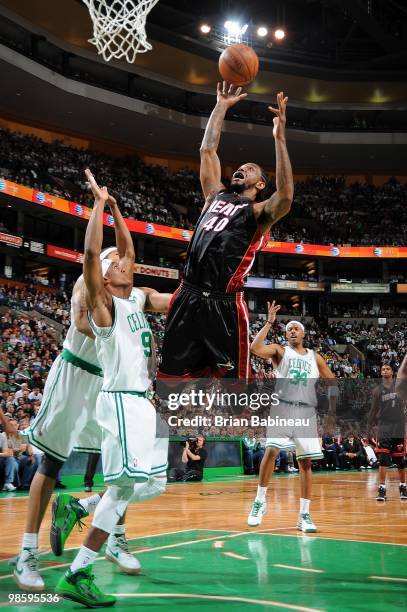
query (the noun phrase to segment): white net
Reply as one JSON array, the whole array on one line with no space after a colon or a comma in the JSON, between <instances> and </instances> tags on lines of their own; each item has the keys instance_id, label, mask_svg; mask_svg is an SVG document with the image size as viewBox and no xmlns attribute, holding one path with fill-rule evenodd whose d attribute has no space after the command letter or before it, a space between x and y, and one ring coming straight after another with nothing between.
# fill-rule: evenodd
<instances>
[{"instance_id":1,"label":"white net","mask_svg":"<svg viewBox=\"0 0 407 612\"><path fill-rule=\"evenodd\" d=\"M129 63L133 63L137 54L146 52L152 49L152 45L148 42L145 27L147 15L159 0L82 0L88 8L93 24L93 38L88 41L95 45L99 54L106 60L125 58Z\"/></svg>"}]
</instances>

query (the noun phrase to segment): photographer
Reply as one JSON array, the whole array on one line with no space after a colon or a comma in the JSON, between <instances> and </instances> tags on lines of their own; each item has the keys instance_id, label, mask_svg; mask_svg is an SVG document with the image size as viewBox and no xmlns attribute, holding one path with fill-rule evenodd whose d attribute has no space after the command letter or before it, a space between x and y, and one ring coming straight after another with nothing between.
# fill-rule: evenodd
<instances>
[{"instance_id":1,"label":"photographer","mask_svg":"<svg viewBox=\"0 0 407 612\"><path fill-rule=\"evenodd\" d=\"M198 435L195 442L191 440L185 442L185 446L182 455L182 462L187 464L185 473L183 477L183 481L201 481L203 477L203 472L204 466L207 456L207 450L204 448L205 440L202 435Z\"/></svg>"}]
</instances>

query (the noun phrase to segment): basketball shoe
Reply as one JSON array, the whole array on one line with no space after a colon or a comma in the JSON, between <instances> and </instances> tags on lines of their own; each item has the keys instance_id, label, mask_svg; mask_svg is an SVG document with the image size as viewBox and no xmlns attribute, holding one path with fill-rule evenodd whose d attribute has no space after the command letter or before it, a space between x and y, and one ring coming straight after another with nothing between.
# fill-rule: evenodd
<instances>
[{"instance_id":1,"label":"basketball shoe","mask_svg":"<svg viewBox=\"0 0 407 612\"><path fill-rule=\"evenodd\" d=\"M252 527L258 526L261 524L263 517L267 511L267 505L266 501L260 501L256 499L253 503L250 513L248 517L248 525Z\"/></svg>"},{"instance_id":2,"label":"basketball shoe","mask_svg":"<svg viewBox=\"0 0 407 612\"><path fill-rule=\"evenodd\" d=\"M75 525L78 524L79 529L82 530L83 524L82 519L88 516L88 512L81 506L78 499L68 494L61 494L54 497L52 508L52 520L50 534L50 543L54 555L59 556L63 553L65 543Z\"/></svg>"},{"instance_id":3,"label":"basketball shoe","mask_svg":"<svg viewBox=\"0 0 407 612\"><path fill-rule=\"evenodd\" d=\"M306 533L312 533L317 531L317 529L311 518L309 513L305 513L300 513L297 521L297 528L303 532Z\"/></svg>"},{"instance_id":4,"label":"basketball shoe","mask_svg":"<svg viewBox=\"0 0 407 612\"><path fill-rule=\"evenodd\" d=\"M399 485L400 499L403 500L407 500L407 488L406 484L401 484Z\"/></svg>"},{"instance_id":5,"label":"basketball shoe","mask_svg":"<svg viewBox=\"0 0 407 612\"><path fill-rule=\"evenodd\" d=\"M45 584L38 570L38 553L36 549L24 548L16 559L15 564L14 577L16 582L22 590L35 591L43 591L45 588Z\"/></svg>"},{"instance_id":6,"label":"basketball shoe","mask_svg":"<svg viewBox=\"0 0 407 612\"><path fill-rule=\"evenodd\" d=\"M55 592L62 597L79 603L89 608L106 607L113 606L116 602L116 598L110 595L104 594L95 583L95 578L93 574L93 566L89 565L74 572L68 569L58 582L55 588Z\"/></svg>"},{"instance_id":7,"label":"basketball shoe","mask_svg":"<svg viewBox=\"0 0 407 612\"><path fill-rule=\"evenodd\" d=\"M138 560L130 553L127 541L124 534L117 535L111 534L108 539L105 551L105 558L116 564L124 573L131 575L135 575L140 573L141 566Z\"/></svg>"},{"instance_id":8,"label":"basketball shoe","mask_svg":"<svg viewBox=\"0 0 407 612\"><path fill-rule=\"evenodd\" d=\"M386 501L386 488L384 485L380 485L378 489L378 493L376 498L376 502L377 501L383 502Z\"/></svg>"}]
</instances>

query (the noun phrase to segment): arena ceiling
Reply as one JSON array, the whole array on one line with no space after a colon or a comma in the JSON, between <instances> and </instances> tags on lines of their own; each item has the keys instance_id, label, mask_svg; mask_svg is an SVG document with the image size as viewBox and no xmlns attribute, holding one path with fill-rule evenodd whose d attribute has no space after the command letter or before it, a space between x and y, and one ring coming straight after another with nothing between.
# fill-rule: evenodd
<instances>
[{"instance_id":1,"label":"arena ceiling","mask_svg":"<svg viewBox=\"0 0 407 612\"><path fill-rule=\"evenodd\" d=\"M90 86L48 70L0 44L0 56L2 76L2 95L0 99L0 113L8 117L72 132L131 145L149 151L196 157L207 116L190 115ZM289 86L291 112L302 112L301 108L333 109L342 116L346 108L395 109L394 133L324 133L290 130L290 152L297 169L309 169L317 167L404 172L407 148L406 134L397 134L397 111L402 112L407 108L407 86L401 62L392 70L385 70L385 80L381 81L381 72L371 64L367 72L358 71L359 79L351 78L353 62L345 62L339 70L327 67L322 55L319 63L315 60L313 69L326 76L322 79L303 77L310 68L283 58L280 64L290 67L291 73L283 76L261 69L264 90L250 94L262 106L274 96L276 83ZM191 36L192 26L200 23L203 18L210 19L217 6L222 5L226 14L232 3L208 1L204 3L163 0L151 12L149 29L155 50L142 56L134 66L119 61L106 66L87 42L91 29L86 7L78 0L10 0L0 0L0 10L16 17L27 30L38 32L40 39L56 44L71 57L73 52L79 57L99 62L101 71L108 69L128 77L124 71L136 73L139 84L145 77L155 81L159 91L164 81L167 86L177 86L195 92L197 107L208 91L212 92L217 78L216 61L219 51L216 44ZM273 163L274 154L270 127L236 122L227 122L222 140L221 152L223 159L234 163L243 159L252 159L267 166ZM312 21L317 13L334 27L335 3L287 0L286 4L294 10L282 14L290 37L295 31L295 15L301 5L306 6ZM320 100L307 100L307 84L310 88L314 82L327 88L329 100ZM372 63L389 55L377 41L369 43ZM251 7L271 6L270 23L277 6L282 12L283 2L243 2ZM346 47L354 37L367 36L354 27L347 38ZM383 91L376 101L369 100L379 85ZM170 15L176 15L178 26L173 25ZM313 50L307 42L308 57ZM182 22L179 15L180 9L186 20ZM200 7L204 7L207 14L202 16ZM165 66L165 75L159 74ZM372 6L380 4L371 0ZM403 56L403 49L396 52Z\"/></svg>"}]
</instances>

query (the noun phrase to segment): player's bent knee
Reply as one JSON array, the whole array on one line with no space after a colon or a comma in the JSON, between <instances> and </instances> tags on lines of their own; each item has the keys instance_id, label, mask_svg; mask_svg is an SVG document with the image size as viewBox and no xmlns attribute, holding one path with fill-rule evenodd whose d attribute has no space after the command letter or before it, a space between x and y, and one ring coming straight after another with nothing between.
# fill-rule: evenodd
<instances>
[{"instance_id":1,"label":"player's bent knee","mask_svg":"<svg viewBox=\"0 0 407 612\"><path fill-rule=\"evenodd\" d=\"M42 474L50 478L56 479L60 470L62 467L64 462L56 459L49 455L44 454L42 458L41 462L38 468L38 473Z\"/></svg>"},{"instance_id":2,"label":"player's bent knee","mask_svg":"<svg viewBox=\"0 0 407 612\"><path fill-rule=\"evenodd\" d=\"M162 477L150 477L146 483L138 484L135 485L134 490L133 500L137 502L143 502L163 494L166 489L167 480L166 475Z\"/></svg>"}]
</instances>

